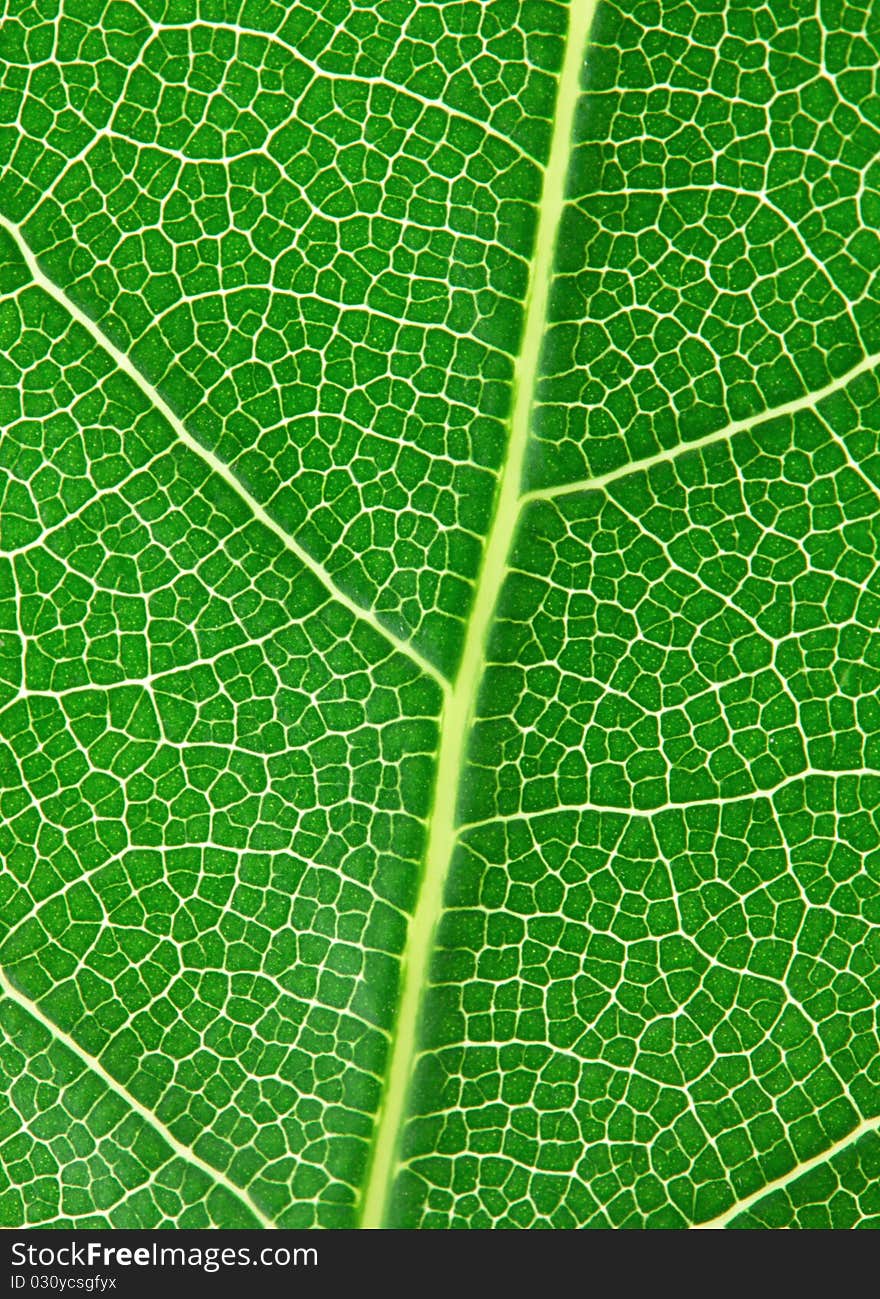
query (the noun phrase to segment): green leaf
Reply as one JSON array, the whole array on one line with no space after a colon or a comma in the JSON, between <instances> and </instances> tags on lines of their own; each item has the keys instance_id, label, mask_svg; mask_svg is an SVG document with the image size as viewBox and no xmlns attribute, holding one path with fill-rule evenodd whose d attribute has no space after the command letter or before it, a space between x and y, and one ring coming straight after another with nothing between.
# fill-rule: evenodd
<instances>
[{"instance_id":1,"label":"green leaf","mask_svg":"<svg viewBox=\"0 0 880 1299\"><path fill-rule=\"evenodd\" d=\"M11 0L0 34L0 859L0 1224L9 1226L832 1227L875 1225L880 1103L880 656L879 117L874 89L880 30L874 4L576 0L389 0L278 4L271 0Z\"/></svg>"}]
</instances>

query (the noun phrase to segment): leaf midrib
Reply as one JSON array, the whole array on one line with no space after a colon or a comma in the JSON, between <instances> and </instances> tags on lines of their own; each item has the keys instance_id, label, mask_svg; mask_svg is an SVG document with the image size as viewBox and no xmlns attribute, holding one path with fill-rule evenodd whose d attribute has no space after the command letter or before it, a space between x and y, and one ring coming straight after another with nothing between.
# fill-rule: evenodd
<instances>
[{"instance_id":1,"label":"leaf midrib","mask_svg":"<svg viewBox=\"0 0 880 1299\"><path fill-rule=\"evenodd\" d=\"M513 396L506 455L496 491L494 513L487 536L466 632L460 666L451 691L444 698L432 810L428 823L423 872L416 907L409 929L401 969L401 991L382 1101L376 1121L370 1165L360 1205L360 1227L381 1228L385 1222L406 1112L407 1097L419 1044L420 1014L448 875L458 836L456 815L466 763L467 745L484 670L487 644L523 502L522 478L537 385L558 230L564 206L584 50L598 0L572 0L557 92L551 143L543 180L527 294L522 339L514 369Z\"/></svg>"}]
</instances>

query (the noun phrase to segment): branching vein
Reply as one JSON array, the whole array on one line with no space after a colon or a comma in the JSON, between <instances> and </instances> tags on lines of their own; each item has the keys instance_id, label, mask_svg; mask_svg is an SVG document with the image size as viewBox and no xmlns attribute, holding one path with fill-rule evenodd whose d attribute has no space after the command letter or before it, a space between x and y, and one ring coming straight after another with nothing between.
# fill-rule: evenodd
<instances>
[{"instance_id":1,"label":"branching vein","mask_svg":"<svg viewBox=\"0 0 880 1299\"><path fill-rule=\"evenodd\" d=\"M806 392L801 396L752 416L731 422L721 428L692 441L678 444L636 461L628 462L602 475L530 491L522 496L523 502L552 499L575 494L601 490L619 480L641 472L647 472L661 464L673 461L688 452L699 451L716 444L728 441L740 433L753 430L774 420L812 409L829 397L842 390L859 377L874 370L880 363L880 353L872 353L820 389Z\"/></svg>"},{"instance_id":2,"label":"branching vein","mask_svg":"<svg viewBox=\"0 0 880 1299\"><path fill-rule=\"evenodd\" d=\"M82 1049L72 1037L61 1029L39 1007L12 984L4 972L0 971L0 992L18 1005L29 1015L49 1031L52 1036L80 1060L161 1137L178 1157L200 1170L216 1183L245 1205L264 1228L273 1230L275 1225L256 1205L247 1191L236 1185L220 1171L208 1164L188 1147L182 1144L160 1120L125 1089L97 1060Z\"/></svg>"},{"instance_id":3,"label":"branching vein","mask_svg":"<svg viewBox=\"0 0 880 1299\"><path fill-rule=\"evenodd\" d=\"M862 1122L844 1137L817 1155L798 1164L787 1173L767 1184L751 1195L735 1203L722 1214L713 1219L695 1225L694 1230L724 1229L736 1219L776 1191L785 1189L813 1170L825 1164L840 1152L854 1144L866 1135L880 1130L880 1115Z\"/></svg>"},{"instance_id":4,"label":"branching vein","mask_svg":"<svg viewBox=\"0 0 880 1299\"><path fill-rule=\"evenodd\" d=\"M338 586L328 570L302 547L259 503L223 461L190 434L185 425L158 391L133 364L128 356L109 339L100 326L73 302L42 270L19 227L0 216L0 226L14 241L36 285L63 307L106 353L168 422L181 442L204 461L247 505L256 520L270 530L325 587L333 599L370 627L447 690L449 682L436 667L407 641L398 637L386 627L372 610L360 604Z\"/></svg>"}]
</instances>

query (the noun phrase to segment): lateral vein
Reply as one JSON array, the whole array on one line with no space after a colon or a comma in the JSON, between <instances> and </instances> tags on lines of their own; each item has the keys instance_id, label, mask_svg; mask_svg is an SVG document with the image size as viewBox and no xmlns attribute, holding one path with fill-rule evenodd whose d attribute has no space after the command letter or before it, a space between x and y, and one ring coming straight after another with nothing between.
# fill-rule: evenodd
<instances>
[{"instance_id":1,"label":"lateral vein","mask_svg":"<svg viewBox=\"0 0 880 1299\"><path fill-rule=\"evenodd\" d=\"M545 170L527 292L522 341L515 367L507 454L497 489L493 519L488 532L458 673L445 702L442 716L433 810L430 817L424 869L417 904L409 930L401 973L402 987L383 1100L376 1122L372 1158L361 1203L361 1227L375 1228L383 1226L391 1188L397 1169L398 1149L418 1042L420 1011L451 861L457 840L456 817L468 740L485 663L485 650L518 521L522 476L537 382L558 229L564 206L575 111L578 101L583 54L598 0L572 0L548 161Z\"/></svg>"},{"instance_id":2,"label":"lateral vein","mask_svg":"<svg viewBox=\"0 0 880 1299\"><path fill-rule=\"evenodd\" d=\"M41 1010L38 1005L15 987L4 971L0 969L0 992L18 1005L29 1015L49 1031L52 1036L73 1054L112 1091L118 1096L164 1140L176 1156L199 1169L246 1206L265 1229L274 1229L274 1223L260 1210L246 1190L236 1185L223 1173L206 1162L175 1138L169 1129L146 1107L140 1102L95 1059Z\"/></svg>"},{"instance_id":3,"label":"lateral vein","mask_svg":"<svg viewBox=\"0 0 880 1299\"><path fill-rule=\"evenodd\" d=\"M860 1123L847 1135L819 1154L801 1162L791 1170L750 1195L735 1203L721 1215L702 1223L694 1224L691 1230L724 1229L733 1220L776 1191L784 1189L814 1169L826 1163L836 1155L868 1134L880 1130L880 1116L875 1116Z\"/></svg>"},{"instance_id":4,"label":"lateral vein","mask_svg":"<svg viewBox=\"0 0 880 1299\"><path fill-rule=\"evenodd\" d=\"M386 627L372 610L356 601L341 589L326 568L295 540L288 531L267 512L223 461L191 435L183 423L157 389L133 364L127 354L114 344L99 325L71 300L66 293L43 272L19 227L0 215L0 225L14 242L27 266L34 283L67 311L71 318L86 330L97 345L111 357L115 363L168 422L181 442L208 465L246 504L256 520L277 536L291 553L318 578L331 597L362 622L368 625L393 647L436 681L445 692L449 690L449 681L432 662L405 640Z\"/></svg>"},{"instance_id":5,"label":"lateral vein","mask_svg":"<svg viewBox=\"0 0 880 1299\"><path fill-rule=\"evenodd\" d=\"M857 378L880 365L880 351L865 357L855 365L820 389L805 393L799 397L752 416L731 422L722 428L689 442L681 443L641 459L620 466L602 475L565 484L535 489L523 494L521 500L523 505L538 500L549 500L578 493L602 490L615 481L653 468L658 465L672 461L690 451L698 451L779 418L813 408L827 398L840 391Z\"/></svg>"},{"instance_id":6,"label":"lateral vein","mask_svg":"<svg viewBox=\"0 0 880 1299\"><path fill-rule=\"evenodd\" d=\"M708 798L667 802L646 808L637 808L586 801L580 803L556 804L545 808L493 814L479 820L458 825L458 836L489 826L525 823L559 815L591 813L641 819L650 819L669 812L701 808L719 808L746 801L757 801L768 798L798 782L812 778L836 780L846 778L855 779L880 777L880 767L827 769L810 766L781 780L772 786L756 787L749 791Z\"/></svg>"}]
</instances>

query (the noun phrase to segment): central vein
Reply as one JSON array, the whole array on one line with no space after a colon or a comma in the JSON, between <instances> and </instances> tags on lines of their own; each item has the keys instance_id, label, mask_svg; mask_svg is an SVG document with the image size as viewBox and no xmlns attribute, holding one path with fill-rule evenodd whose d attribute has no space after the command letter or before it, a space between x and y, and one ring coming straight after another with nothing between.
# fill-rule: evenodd
<instances>
[{"instance_id":1,"label":"central vein","mask_svg":"<svg viewBox=\"0 0 880 1299\"><path fill-rule=\"evenodd\" d=\"M598 0L571 0L564 57L559 81L550 153L545 171L527 299L523 338L514 373L513 404L506 460L501 473L493 520L488 534L458 675L446 698L440 722L440 738L433 809L430 818L422 884L407 939L402 968L402 988L381 1109L377 1119L371 1163L361 1205L360 1226L373 1229L384 1225L419 1034L419 1015L447 878L457 838L456 814L467 744L485 663L486 646L517 523L521 501L521 483L546 321L556 239L563 208L584 48Z\"/></svg>"}]
</instances>

